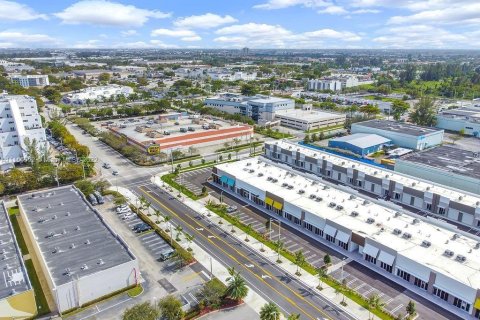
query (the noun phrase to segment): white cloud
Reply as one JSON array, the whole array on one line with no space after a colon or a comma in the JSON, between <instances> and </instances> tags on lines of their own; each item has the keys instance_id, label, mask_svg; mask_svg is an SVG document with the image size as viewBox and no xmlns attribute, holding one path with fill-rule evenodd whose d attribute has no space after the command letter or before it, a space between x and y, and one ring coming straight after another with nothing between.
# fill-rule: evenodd
<instances>
[{"instance_id":1,"label":"white cloud","mask_svg":"<svg viewBox=\"0 0 480 320\"><path fill-rule=\"evenodd\" d=\"M132 29L128 30L126 30L121 32L121 35L125 37L133 36L138 34L136 30Z\"/></svg>"},{"instance_id":2,"label":"white cloud","mask_svg":"<svg viewBox=\"0 0 480 320\"><path fill-rule=\"evenodd\" d=\"M403 16L394 16L389 19L388 23L393 24L429 23L440 24L480 24L480 2L460 5L453 4L447 8L421 11L411 15Z\"/></svg>"},{"instance_id":3,"label":"white cloud","mask_svg":"<svg viewBox=\"0 0 480 320\"><path fill-rule=\"evenodd\" d=\"M332 6L329 6L324 9L317 11L318 13L323 14L339 15L348 14L348 11L343 8L343 7L335 5L330 5Z\"/></svg>"},{"instance_id":4,"label":"white cloud","mask_svg":"<svg viewBox=\"0 0 480 320\"><path fill-rule=\"evenodd\" d=\"M236 47L248 46L255 48L283 48L287 47L302 48L337 47L345 43L357 41L361 40L361 36L352 32L346 31L338 31L331 29L322 29L309 32L299 33L294 33L278 25L259 24L253 23L229 26L218 30L215 33L220 36L213 40L218 43L227 44ZM333 44L332 40L335 40Z\"/></svg>"},{"instance_id":5,"label":"white cloud","mask_svg":"<svg viewBox=\"0 0 480 320\"><path fill-rule=\"evenodd\" d=\"M380 10L376 9L360 9L350 12L353 14L376 14L381 12Z\"/></svg>"},{"instance_id":6,"label":"white cloud","mask_svg":"<svg viewBox=\"0 0 480 320\"><path fill-rule=\"evenodd\" d=\"M294 6L301 6L311 8L320 7L324 7L332 4L328 2L323 0L269 0L268 2L254 6L254 8L259 9L264 9L268 10L288 8Z\"/></svg>"},{"instance_id":7,"label":"white cloud","mask_svg":"<svg viewBox=\"0 0 480 320\"><path fill-rule=\"evenodd\" d=\"M58 40L47 35L43 34L30 34L22 32L6 30L0 32L0 42L11 43L15 47L22 47L34 45L36 47L42 47L55 46L58 44Z\"/></svg>"},{"instance_id":8,"label":"white cloud","mask_svg":"<svg viewBox=\"0 0 480 320\"><path fill-rule=\"evenodd\" d=\"M140 9L132 5L125 5L120 3L104 0L82 0L68 7L61 12L53 14L61 19L64 24L87 24L109 26L117 26L121 27L130 26L134 26L138 27L143 25L151 18L156 18L158 19L170 17L170 14L155 10Z\"/></svg>"},{"instance_id":9,"label":"white cloud","mask_svg":"<svg viewBox=\"0 0 480 320\"><path fill-rule=\"evenodd\" d=\"M201 37L197 35L198 36L184 37L180 39L183 41L191 42L198 41L202 40L202 38Z\"/></svg>"},{"instance_id":10,"label":"white cloud","mask_svg":"<svg viewBox=\"0 0 480 320\"><path fill-rule=\"evenodd\" d=\"M197 36L195 32L190 30L182 29L171 29L159 28L161 29L156 29L151 32L151 36L159 36L178 37L193 37Z\"/></svg>"},{"instance_id":11,"label":"white cloud","mask_svg":"<svg viewBox=\"0 0 480 320\"><path fill-rule=\"evenodd\" d=\"M480 47L479 41L480 35L475 36L475 33L467 34L457 33L440 28L427 25L422 24L418 25L413 25L393 27L380 31L381 35L371 40L384 48L400 48L404 49L417 48L476 48Z\"/></svg>"},{"instance_id":12,"label":"white cloud","mask_svg":"<svg viewBox=\"0 0 480 320\"><path fill-rule=\"evenodd\" d=\"M174 25L179 28L191 29L189 28L198 29L206 29L218 27L222 25L233 23L238 21L238 20L229 15L222 16L210 13L205 13L207 14L186 17L180 18L175 21Z\"/></svg>"},{"instance_id":13,"label":"white cloud","mask_svg":"<svg viewBox=\"0 0 480 320\"><path fill-rule=\"evenodd\" d=\"M33 20L38 19L47 19L47 15L37 13L33 9L26 5L17 2L0 0L0 20L23 21Z\"/></svg>"},{"instance_id":14,"label":"white cloud","mask_svg":"<svg viewBox=\"0 0 480 320\"><path fill-rule=\"evenodd\" d=\"M178 48L178 46L177 45L167 44L159 40L151 40L148 42L140 41L136 42L120 43L113 45L114 48L122 48L141 49L153 49L157 48L163 49Z\"/></svg>"},{"instance_id":15,"label":"white cloud","mask_svg":"<svg viewBox=\"0 0 480 320\"><path fill-rule=\"evenodd\" d=\"M94 49L104 47L101 45L101 41L96 39L90 39L92 40L82 41L78 42L73 45L73 48L88 49Z\"/></svg>"}]
</instances>

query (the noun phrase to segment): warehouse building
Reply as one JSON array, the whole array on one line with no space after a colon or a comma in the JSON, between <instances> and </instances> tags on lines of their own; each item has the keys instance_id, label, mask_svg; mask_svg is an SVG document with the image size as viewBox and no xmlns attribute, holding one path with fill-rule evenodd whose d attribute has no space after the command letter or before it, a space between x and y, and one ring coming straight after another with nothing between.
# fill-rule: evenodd
<instances>
[{"instance_id":1,"label":"warehouse building","mask_svg":"<svg viewBox=\"0 0 480 320\"><path fill-rule=\"evenodd\" d=\"M471 229L480 230L480 199L479 195L437 184L431 181L421 179L363 163L322 151L305 147L287 141L265 142L265 156L274 161L286 164L296 169L311 173L372 195L412 209L418 212L431 214L438 217L467 227Z\"/></svg>"},{"instance_id":2,"label":"warehouse building","mask_svg":"<svg viewBox=\"0 0 480 320\"><path fill-rule=\"evenodd\" d=\"M385 120L370 120L352 124L351 131L353 134L358 133L367 133L380 135L391 140L393 144L402 147L417 150L421 150L442 144L444 131L433 128L422 127L411 124Z\"/></svg>"},{"instance_id":3,"label":"warehouse building","mask_svg":"<svg viewBox=\"0 0 480 320\"><path fill-rule=\"evenodd\" d=\"M445 145L419 152L407 155L396 160L395 167L395 171L406 174L418 177L428 181L431 181L451 187L480 195L480 144L478 150L465 150L458 147L450 146Z\"/></svg>"},{"instance_id":4,"label":"warehouse building","mask_svg":"<svg viewBox=\"0 0 480 320\"><path fill-rule=\"evenodd\" d=\"M474 107L472 106L449 110L445 110L437 115L437 127L446 130L458 132L463 131L463 134L470 135L477 137L480 137L480 107Z\"/></svg>"},{"instance_id":5,"label":"warehouse building","mask_svg":"<svg viewBox=\"0 0 480 320\"><path fill-rule=\"evenodd\" d=\"M212 171L212 181L226 192L290 226L299 230L311 238L323 243L378 272L385 275L442 307L454 312L464 319L469 315L480 316L480 273L478 269L480 262L480 244L474 239L447 229L427 219L414 218L398 210L374 203L353 194L328 186L314 175L306 173L296 174L265 161L257 159L248 159L237 162L217 165Z\"/></svg>"},{"instance_id":6,"label":"warehouse building","mask_svg":"<svg viewBox=\"0 0 480 320\"><path fill-rule=\"evenodd\" d=\"M331 126L335 126L344 124L346 119L346 115L321 111L311 110L311 106L304 109L296 109L280 110L275 113L275 120L280 120L280 125L287 127L305 131L314 130Z\"/></svg>"},{"instance_id":7,"label":"warehouse building","mask_svg":"<svg viewBox=\"0 0 480 320\"><path fill-rule=\"evenodd\" d=\"M49 289L59 311L63 312L77 308L89 302L103 297L115 292L137 284L140 277L137 259L130 250L125 242L107 226L97 211L88 203L79 190L72 186L67 186L23 195L18 197L20 213L26 232L25 237L33 244L29 254L37 256L35 260L40 265L35 265L36 272L41 272L45 278Z\"/></svg>"},{"instance_id":8,"label":"warehouse building","mask_svg":"<svg viewBox=\"0 0 480 320\"><path fill-rule=\"evenodd\" d=\"M391 145L391 140L375 134L356 133L356 134L346 136L337 138L330 139L327 145L331 148L335 148L345 150L354 153L363 157L381 150L385 146Z\"/></svg>"},{"instance_id":9,"label":"warehouse building","mask_svg":"<svg viewBox=\"0 0 480 320\"><path fill-rule=\"evenodd\" d=\"M34 317L37 311L34 293L24 264L22 255L13 231L13 228L9 220L6 208L5 209L3 201L0 205L0 293L0 319L29 319Z\"/></svg>"}]
</instances>

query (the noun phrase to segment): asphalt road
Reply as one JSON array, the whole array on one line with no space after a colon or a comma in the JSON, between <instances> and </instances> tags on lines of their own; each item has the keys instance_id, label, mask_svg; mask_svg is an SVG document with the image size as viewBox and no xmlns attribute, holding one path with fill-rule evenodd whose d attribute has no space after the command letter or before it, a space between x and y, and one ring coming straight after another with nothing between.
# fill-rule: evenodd
<instances>
[{"instance_id":1,"label":"asphalt road","mask_svg":"<svg viewBox=\"0 0 480 320\"><path fill-rule=\"evenodd\" d=\"M146 185L133 187L137 193L144 196L151 201L152 206L172 216L173 220L189 233L195 236L195 242L224 265L228 267L234 266L246 280L249 286L268 301L275 301L285 314L300 313L303 319L315 320L324 318L329 319L354 319L354 318L332 305L325 299L313 292L311 287L299 281L293 276L287 273L243 244L242 241L238 240L214 225L176 199L170 200L170 196L151 183Z\"/></svg>"}]
</instances>

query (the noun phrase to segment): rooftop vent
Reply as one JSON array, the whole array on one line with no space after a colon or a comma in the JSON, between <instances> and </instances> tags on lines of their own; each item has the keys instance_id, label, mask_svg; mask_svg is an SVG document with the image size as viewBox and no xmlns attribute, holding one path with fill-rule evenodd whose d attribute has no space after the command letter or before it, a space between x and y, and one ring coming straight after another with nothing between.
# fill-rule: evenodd
<instances>
[{"instance_id":1,"label":"rooftop vent","mask_svg":"<svg viewBox=\"0 0 480 320\"><path fill-rule=\"evenodd\" d=\"M249 173L254 173L256 171L252 169L251 170L250 168Z\"/></svg>"},{"instance_id":2,"label":"rooftop vent","mask_svg":"<svg viewBox=\"0 0 480 320\"><path fill-rule=\"evenodd\" d=\"M459 198L459 200L463 200L463 196L459 196L458 200Z\"/></svg>"},{"instance_id":3,"label":"rooftop vent","mask_svg":"<svg viewBox=\"0 0 480 320\"><path fill-rule=\"evenodd\" d=\"M340 205L337 205L336 207L337 211L338 209L339 211L344 209L344 207Z\"/></svg>"},{"instance_id":4,"label":"rooftop vent","mask_svg":"<svg viewBox=\"0 0 480 320\"><path fill-rule=\"evenodd\" d=\"M286 182L282 183L282 187L288 187L288 183L284 183Z\"/></svg>"},{"instance_id":5,"label":"rooftop vent","mask_svg":"<svg viewBox=\"0 0 480 320\"><path fill-rule=\"evenodd\" d=\"M372 174L377 175L378 173L378 171L374 171L374 173Z\"/></svg>"},{"instance_id":6,"label":"rooftop vent","mask_svg":"<svg viewBox=\"0 0 480 320\"><path fill-rule=\"evenodd\" d=\"M64 274L66 276L71 276L72 274L70 268L66 268Z\"/></svg>"},{"instance_id":7,"label":"rooftop vent","mask_svg":"<svg viewBox=\"0 0 480 320\"><path fill-rule=\"evenodd\" d=\"M72 214L70 212L66 212L66 216L70 216Z\"/></svg>"},{"instance_id":8,"label":"rooftop vent","mask_svg":"<svg viewBox=\"0 0 480 320\"><path fill-rule=\"evenodd\" d=\"M416 186L416 182L414 182L410 185L415 186Z\"/></svg>"},{"instance_id":9,"label":"rooftop vent","mask_svg":"<svg viewBox=\"0 0 480 320\"><path fill-rule=\"evenodd\" d=\"M456 256L456 260L460 262L464 262L466 261L466 257L462 255L460 255L460 254Z\"/></svg>"},{"instance_id":10,"label":"rooftop vent","mask_svg":"<svg viewBox=\"0 0 480 320\"><path fill-rule=\"evenodd\" d=\"M479 249L480 247L480 243L476 243L475 248L475 249Z\"/></svg>"},{"instance_id":11,"label":"rooftop vent","mask_svg":"<svg viewBox=\"0 0 480 320\"><path fill-rule=\"evenodd\" d=\"M320 202L324 199L322 198L317 196L315 200L315 201Z\"/></svg>"},{"instance_id":12,"label":"rooftop vent","mask_svg":"<svg viewBox=\"0 0 480 320\"><path fill-rule=\"evenodd\" d=\"M80 226L76 226L75 229L75 231L79 231L80 230Z\"/></svg>"},{"instance_id":13,"label":"rooftop vent","mask_svg":"<svg viewBox=\"0 0 480 320\"><path fill-rule=\"evenodd\" d=\"M302 189L301 189L297 192L300 194L304 194L306 192Z\"/></svg>"},{"instance_id":14,"label":"rooftop vent","mask_svg":"<svg viewBox=\"0 0 480 320\"><path fill-rule=\"evenodd\" d=\"M402 230L398 228L395 228L393 231L394 234L396 235L400 235L402 232Z\"/></svg>"},{"instance_id":15,"label":"rooftop vent","mask_svg":"<svg viewBox=\"0 0 480 320\"><path fill-rule=\"evenodd\" d=\"M323 188L323 190L328 190L329 188L330 187L325 185Z\"/></svg>"},{"instance_id":16,"label":"rooftop vent","mask_svg":"<svg viewBox=\"0 0 480 320\"><path fill-rule=\"evenodd\" d=\"M356 217L359 215L359 212L355 211L352 211L351 214L351 216Z\"/></svg>"},{"instance_id":17,"label":"rooftop vent","mask_svg":"<svg viewBox=\"0 0 480 320\"><path fill-rule=\"evenodd\" d=\"M53 251L51 252L55 254L55 253L59 253L60 252L60 248L58 247L54 247Z\"/></svg>"},{"instance_id":18,"label":"rooftop vent","mask_svg":"<svg viewBox=\"0 0 480 320\"><path fill-rule=\"evenodd\" d=\"M251 164L252 163L248 162L247 161L246 166L250 166Z\"/></svg>"},{"instance_id":19,"label":"rooftop vent","mask_svg":"<svg viewBox=\"0 0 480 320\"><path fill-rule=\"evenodd\" d=\"M314 194L310 194L309 198L311 199L315 199L316 197L316 195Z\"/></svg>"},{"instance_id":20,"label":"rooftop vent","mask_svg":"<svg viewBox=\"0 0 480 320\"><path fill-rule=\"evenodd\" d=\"M41 218L37 221L40 223L44 223L46 220L46 218L44 217L39 217Z\"/></svg>"},{"instance_id":21,"label":"rooftop vent","mask_svg":"<svg viewBox=\"0 0 480 320\"><path fill-rule=\"evenodd\" d=\"M294 188L293 185L288 185L287 189L288 188L290 190Z\"/></svg>"},{"instance_id":22,"label":"rooftop vent","mask_svg":"<svg viewBox=\"0 0 480 320\"><path fill-rule=\"evenodd\" d=\"M89 239L88 238L85 242L86 245L90 245L90 243L91 243Z\"/></svg>"},{"instance_id":23,"label":"rooftop vent","mask_svg":"<svg viewBox=\"0 0 480 320\"><path fill-rule=\"evenodd\" d=\"M410 239L412 236L410 233L406 232L404 233L403 233L402 237L406 239Z\"/></svg>"},{"instance_id":24,"label":"rooftop vent","mask_svg":"<svg viewBox=\"0 0 480 320\"><path fill-rule=\"evenodd\" d=\"M330 202L329 205L329 207L334 208L332 207L336 207L336 203L332 202Z\"/></svg>"},{"instance_id":25,"label":"rooftop vent","mask_svg":"<svg viewBox=\"0 0 480 320\"><path fill-rule=\"evenodd\" d=\"M370 224L371 224L375 222L375 219L374 219L370 217L365 221Z\"/></svg>"},{"instance_id":26,"label":"rooftop vent","mask_svg":"<svg viewBox=\"0 0 480 320\"><path fill-rule=\"evenodd\" d=\"M274 178L270 181L272 181L274 183L278 182L278 179Z\"/></svg>"},{"instance_id":27,"label":"rooftop vent","mask_svg":"<svg viewBox=\"0 0 480 320\"><path fill-rule=\"evenodd\" d=\"M57 219L57 215L55 215L50 219L54 220Z\"/></svg>"},{"instance_id":28,"label":"rooftop vent","mask_svg":"<svg viewBox=\"0 0 480 320\"><path fill-rule=\"evenodd\" d=\"M350 195L349 199L351 200L356 199L356 196L354 195Z\"/></svg>"},{"instance_id":29,"label":"rooftop vent","mask_svg":"<svg viewBox=\"0 0 480 320\"><path fill-rule=\"evenodd\" d=\"M103 259L99 259L97 263L99 265L103 265L104 263Z\"/></svg>"},{"instance_id":30,"label":"rooftop vent","mask_svg":"<svg viewBox=\"0 0 480 320\"><path fill-rule=\"evenodd\" d=\"M453 257L454 253L454 252L448 249L447 248L444 252L444 255L448 257Z\"/></svg>"},{"instance_id":31,"label":"rooftop vent","mask_svg":"<svg viewBox=\"0 0 480 320\"><path fill-rule=\"evenodd\" d=\"M74 243L73 242L70 246L70 249L74 249L76 247Z\"/></svg>"},{"instance_id":32,"label":"rooftop vent","mask_svg":"<svg viewBox=\"0 0 480 320\"><path fill-rule=\"evenodd\" d=\"M455 240L459 238L460 236L460 235L455 233L452 237L452 240Z\"/></svg>"},{"instance_id":33,"label":"rooftop vent","mask_svg":"<svg viewBox=\"0 0 480 320\"><path fill-rule=\"evenodd\" d=\"M431 246L431 242L427 240L423 240L422 242L422 246L427 248Z\"/></svg>"},{"instance_id":34,"label":"rooftop vent","mask_svg":"<svg viewBox=\"0 0 480 320\"><path fill-rule=\"evenodd\" d=\"M89 267L85 264L83 264L81 268L83 270L87 270L88 268Z\"/></svg>"},{"instance_id":35,"label":"rooftop vent","mask_svg":"<svg viewBox=\"0 0 480 320\"><path fill-rule=\"evenodd\" d=\"M267 176L267 181L271 181L273 179L270 175L268 178Z\"/></svg>"}]
</instances>

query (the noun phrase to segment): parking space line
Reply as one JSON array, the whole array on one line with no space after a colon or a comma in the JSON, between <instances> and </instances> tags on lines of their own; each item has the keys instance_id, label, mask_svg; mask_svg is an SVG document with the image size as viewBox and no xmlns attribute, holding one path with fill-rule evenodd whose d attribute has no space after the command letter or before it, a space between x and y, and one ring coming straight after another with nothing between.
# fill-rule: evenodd
<instances>
[{"instance_id":1,"label":"parking space line","mask_svg":"<svg viewBox=\"0 0 480 320\"><path fill-rule=\"evenodd\" d=\"M317 256L315 253L311 255L306 257L306 260L309 260Z\"/></svg>"},{"instance_id":2,"label":"parking space line","mask_svg":"<svg viewBox=\"0 0 480 320\"><path fill-rule=\"evenodd\" d=\"M323 258L319 258L315 260L309 263L314 264L315 264L323 260Z\"/></svg>"},{"instance_id":3,"label":"parking space line","mask_svg":"<svg viewBox=\"0 0 480 320\"><path fill-rule=\"evenodd\" d=\"M296 243L294 243L290 246L287 246L287 249L291 251L291 249L297 246L300 246Z\"/></svg>"},{"instance_id":4,"label":"parking space line","mask_svg":"<svg viewBox=\"0 0 480 320\"><path fill-rule=\"evenodd\" d=\"M354 277L351 281L347 282L347 286L349 286L356 281L358 280L355 278Z\"/></svg>"},{"instance_id":5,"label":"parking space line","mask_svg":"<svg viewBox=\"0 0 480 320\"><path fill-rule=\"evenodd\" d=\"M357 291L361 288L367 284L363 282L360 284L360 285L353 289L355 290L353 291Z\"/></svg>"},{"instance_id":6,"label":"parking space line","mask_svg":"<svg viewBox=\"0 0 480 320\"><path fill-rule=\"evenodd\" d=\"M362 294L366 297L367 295L375 290L375 288L371 287L371 288Z\"/></svg>"},{"instance_id":7,"label":"parking space line","mask_svg":"<svg viewBox=\"0 0 480 320\"><path fill-rule=\"evenodd\" d=\"M159 241L163 241L163 239L162 239L157 236L158 237L156 237L153 239L149 239L145 241L142 241L143 243L148 245L150 243Z\"/></svg>"},{"instance_id":8,"label":"parking space line","mask_svg":"<svg viewBox=\"0 0 480 320\"><path fill-rule=\"evenodd\" d=\"M387 305L393 301L395 299L391 298L389 299L384 302L385 304L386 305Z\"/></svg>"},{"instance_id":9,"label":"parking space line","mask_svg":"<svg viewBox=\"0 0 480 320\"><path fill-rule=\"evenodd\" d=\"M395 308L390 311L391 313L395 313L397 311L404 306L402 305L404 304L401 304L399 305Z\"/></svg>"}]
</instances>

